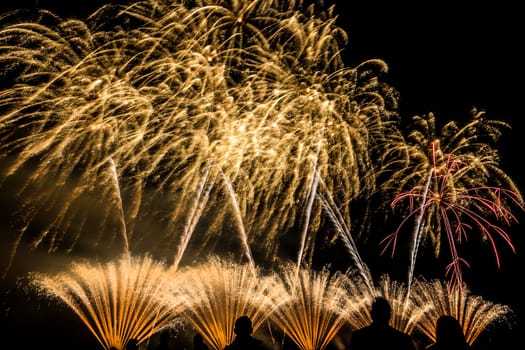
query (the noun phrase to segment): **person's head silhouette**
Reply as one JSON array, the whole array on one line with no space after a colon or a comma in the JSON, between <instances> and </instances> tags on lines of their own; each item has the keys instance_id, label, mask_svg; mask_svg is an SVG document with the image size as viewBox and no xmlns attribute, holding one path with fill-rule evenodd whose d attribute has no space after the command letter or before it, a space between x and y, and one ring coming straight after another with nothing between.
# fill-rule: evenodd
<instances>
[{"instance_id":1,"label":"person's head silhouette","mask_svg":"<svg viewBox=\"0 0 525 350\"><path fill-rule=\"evenodd\" d=\"M130 338L126 346L126 350L135 350L139 349L138 342L138 340L134 338Z\"/></svg>"},{"instance_id":2,"label":"person's head silhouette","mask_svg":"<svg viewBox=\"0 0 525 350\"><path fill-rule=\"evenodd\" d=\"M441 315L438 319L436 323L436 342L443 344L451 345L462 344L466 343L466 339L462 329L461 325L458 320L454 317L449 315Z\"/></svg>"},{"instance_id":3,"label":"person's head silhouette","mask_svg":"<svg viewBox=\"0 0 525 350\"><path fill-rule=\"evenodd\" d=\"M252 323L251 319L248 316L245 315L238 317L236 321L235 320L234 330L235 334L240 335L249 335L253 333Z\"/></svg>"},{"instance_id":4,"label":"person's head silhouette","mask_svg":"<svg viewBox=\"0 0 525 350\"><path fill-rule=\"evenodd\" d=\"M193 343L196 344L201 344L205 341L204 340L203 336L199 333L195 333L193 339Z\"/></svg>"},{"instance_id":5,"label":"person's head silhouette","mask_svg":"<svg viewBox=\"0 0 525 350\"><path fill-rule=\"evenodd\" d=\"M160 334L159 339L160 343L168 343L169 341L170 335L169 330L165 329Z\"/></svg>"},{"instance_id":6,"label":"person's head silhouette","mask_svg":"<svg viewBox=\"0 0 525 350\"><path fill-rule=\"evenodd\" d=\"M377 297L374 301L371 308L371 317L374 323L381 324L388 324L390 320L391 314L391 308L390 304L387 299L381 297Z\"/></svg>"}]
</instances>

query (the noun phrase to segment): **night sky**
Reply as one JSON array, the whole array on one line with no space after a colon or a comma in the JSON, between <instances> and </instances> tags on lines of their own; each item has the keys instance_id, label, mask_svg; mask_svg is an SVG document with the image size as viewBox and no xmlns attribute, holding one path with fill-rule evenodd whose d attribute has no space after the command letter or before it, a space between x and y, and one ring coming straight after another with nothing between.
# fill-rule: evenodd
<instances>
[{"instance_id":1,"label":"night sky","mask_svg":"<svg viewBox=\"0 0 525 350\"><path fill-rule=\"evenodd\" d=\"M522 66L525 57L522 48L524 25L518 5L508 5L503 2L471 5L446 5L441 2L413 6L392 4L383 5L368 1L361 3L345 0L336 2L339 25L348 32L349 41L344 51L345 62L349 67L371 58L382 58L391 69L383 78L394 86L400 94L399 109L402 119L433 112L439 121L460 120L467 117L472 106L485 111L488 117L509 122L513 129L502 137L500 166L521 188L525 190L525 171L522 164L523 159L522 132L525 128L522 113L524 71ZM497 331L493 339L485 342L487 348L499 349L518 340L523 328L524 303L521 299L525 292L521 279L525 260L525 242L522 225L513 225L511 234L518 253L514 254L507 249L503 249L501 268L497 269L490 248L480 247L480 258L472 262L471 270L467 273L468 283L486 299L511 306L520 321L509 330ZM56 304L37 303L28 297L22 305L11 305L16 289L3 287L1 296L2 318L0 342L8 339L17 349L24 349L28 337L39 340L42 348L50 348L46 345L69 345L74 349L70 335L89 338L89 334L78 319L59 323L60 333L45 332L43 324L56 326L53 314L57 308ZM0 12L37 4L63 16L84 17L105 1L75 1L69 0L5 1L0 2ZM46 260L45 254L30 252L31 259ZM10 284L17 276L10 276ZM525 215L519 214L521 223Z\"/></svg>"}]
</instances>

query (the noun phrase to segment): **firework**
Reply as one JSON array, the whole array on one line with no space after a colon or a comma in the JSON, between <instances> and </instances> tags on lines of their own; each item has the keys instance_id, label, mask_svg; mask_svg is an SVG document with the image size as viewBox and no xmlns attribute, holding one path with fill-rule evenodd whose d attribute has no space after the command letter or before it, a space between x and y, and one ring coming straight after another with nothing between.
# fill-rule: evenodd
<instances>
[{"instance_id":1,"label":"firework","mask_svg":"<svg viewBox=\"0 0 525 350\"><path fill-rule=\"evenodd\" d=\"M247 315L252 319L254 333L281 304L287 300L287 293L279 280L272 275L266 276L249 264L240 264L212 256L207 262L181 268L171 282L170 293L165 295L177 305L181 302L185 305L184 315L188 321L204 338L207 344L216 350L221 350L232 341L235 335L233 329L235 321L239 316Z\"/></svg>"},{"instance_id":2,"label":"firework","mask_svg":"<svg viewBox=\"0 0 525 350\"><path fill-rule=\"evenodd\" d=\"M471 294L470 289L465 285L460 288L451 289L449 285L444 281L436 280L427 281L423 279L419 279L415 281L414 290L411 296L415 304L424 307L426 306L426 310L417 325L417 329L431 341L435 341L435 327L437 319L442 315L449 315L455 317L461 324L468 343L472 345L482 332L486 330L489 326L502 321L512 314L512 310L508 306L501 304L497 304L483 299L482 297Z\"/></svg>"},{"instance_id":3,"label":"firework","mask_svg":"<svg viewBox=\"0 0 525 350\"><path fill-rule=\"evenodd\" d=\"M344 274L331 272L327 269L316 271L309 269L302 269L298 270L291 264L282 267L279 273L290 298L279 307L271 316L272 321L302 350L315 349L323 350L337 334L346 321L346 316L355 308L353 299L346 288L347 278Z\"/></svg>"},{"instance_id":4,"label":"firework","mask_svg":"<svg viewBox=\"0 0 525 350\"><path fill-rule=\"evenodd\" d=\"M423 309L411 303L411 284L420 242L431 243L439 256L446 240L452 260L447 271L453 286L462 286L462 265L467 263L457 249L474 226L493 247L499 267L498 239L514 250L511 238L497 222L514 223L513 207L524 210L522 196L513 182L498 166L498 154L493 145L507 125L476 112L467 124L447 123L437 136L434 116L414 117L416 129L405 139L398 129L397 98L394 90L378 78L389 68L382 60L368 60L354 67L345 67L340 53L348 37L335 23L334 8L321 9L296 1L147 0L127 6L104 6L84 20L65 20L43 10L25 22L10 16L0 18L0 65L4 79L0 94L0 185L16 205L12 211L18 231L6 264L7 271L20 244L71 252L86 235L94 247L115 245L125 258L109 264L79 263L57 276L35 274L37 287L69 304L105 347L122 347L131 336L142 340L160 328L145 329L141 321L162 315L155 327L184 312L212 346L219 350L231 341L233 322L240 314L249 314L257 328L270 316L301 348L324 348L351 314L356 317L354 328L368 321L366 310L374 295L383 295L393 303L395 327L412 333ZM413 218L416 223L411 240L408 288L384 277L376 287L354 241L352 203L368 198L378 190L398 194L390 204L395 207L408 200L408 213L397 230L382 242L394 252L403 225ZM341 276L299 268L312 265L317 235L327 216L335 231L322 230L328 244L341 239L361 277L351 282ZM183 267L183 255L190 248L204 255L217 245L237 239L247 266L214 259L207 264ZM280 243L285 240L297 251L295 266L283 268L283 284L258 272L254 248L272 263L280 258ZM146 282L138 272L155 262L130 258L136 249L167 258L170 267L156 266ZM150 302L144 316L131 321L119 313L135 313L135 291ZM281 292L282 309L269 290ZM161 299L157 287L170 297L168 303ZM124 272L136 279L128 283ZM159 278L170 280L169 289ZM361 221L369 219L367 207Z\"/></svg>"},{"instance_id":5,"label":"firework","mask_svg":"<svg viewBox=\"0 0 525 350\"><path fill-rule=\"evenodd\" d=\"M518 221L512 209L524 210L523 199L518 189L511 179L498 168L498 154L492 143L499 138L502 129L509 126L502 122L486 119L481 112L473 115L473 119L461 128L456 122L448 122L442 129L440 135L436 134L435 117L431 114L425 117L415 117L416 125L421 129L416 129L409 135L408 144L399 147L405 147L411 160L406 169L400 170L387 185L395 184L400 191L392 202L393 207L407 200L409 211L396 231L383 240L385 247L383 252L390 247L394 253L401 229L410 218L415 220L414 232L411 242L411 265L409 271L409 284L412 279L419 246L422 239L426 239L433 244L436 256L441 253L442 232L448 245L451 261L447 268L447 275L450 279L451 285L459 288L463 285L461 268L469 263L459 255L458 247L476 228L484 240L489 242L494 252L498 267L501 266L497 243L499 238L514 251L511 238L504 228Z\"/></svg>"},{"instance_id":6,"label":"firework","mask_svg":"<svg viewBox=\"0 0 525 350\"><path fill-rule=\"evenodd\" d=\"M193 7L177 1L143 1L124 7L102 7L86 20L64 20L46 12L28 22L4 20L0 29L0 62L12 79L0 93L0 158L3 163L2 180L17 179L18 218L24 219L12 253L25 238L35 246L46 245L51 252L62 247L72 250L79 239L90 232L101 232L94 240L97 244L122 235L122 226L114 220L116 212L125 215L127 241L131 250L151 236L164 243L143 249L178 253L173 259L178 266L182 246L188 245L199 222L206 222L206 236L196 248L208 249L232 218L247 255L255 242L265 247L266 257L276 257L281 236L293 233L292 227L307 224L309 234L321 225L322 205L307 205L318 193L311 185L314 178L323 179L323 190L335 198L341 215L350 223L350 202L374 187L371 152L380 152L386 134L393 135L395 96L387 84L380 83L377 77L388 68L381 60L370 60L353 68L345 67L339 54L347 36L336 24L333 8L322 10L309 5L304 12L302 1L198 1ZM123 203L101 202L96 198L114 197L115 190L108 164L114 164ZM93 230L85 215L85 208L96 208L100 230ZM301 252L314 250L312 239L301 239L299 259L309 259ZM307 219L302 209L309 206ZM37 225L39 218L51 218Z\"/></svg>"},{"instance_id":7,"label":"firework","mask_svg":"<svg viewBox=\"0 0 525 350\"><path fill-rule=\"evenodd\" d=\"M347 286L348 292L354 303L347 316L348 322L353 329L359 329L368 325L372 322L370 311L374 299L378 297L382 297L388 300L391 306L391 314L390 325L395 328L408 334L413 334L421 318L429 305L418 305L413 302L409 289L405 283L393 280L387 274L381 275L376 283L374 284L372 289L368 288L367 283L359 274L355 273L349 276Z\"/></svg>"},{"instance_id":8,"label":"firework","mask_svg":"<svg viewBox=\"0 0 525 350\"><path fill-rule=\"evenodd\" d=\"M77 315L106 350L112 348L123 349L129 340L134 338L141 342L168 325L182 312L183 306L182 302L165 302L164 293L166 289L165 284L169 279L165 264L156 262L149 257L134 257L124 256L115 261L106 263L75 262L66 270L57 274L37 273L32 273L30 282L32 287L41 292L44 296L49 297L65 304Z\"/></svg>"}]
</instances>

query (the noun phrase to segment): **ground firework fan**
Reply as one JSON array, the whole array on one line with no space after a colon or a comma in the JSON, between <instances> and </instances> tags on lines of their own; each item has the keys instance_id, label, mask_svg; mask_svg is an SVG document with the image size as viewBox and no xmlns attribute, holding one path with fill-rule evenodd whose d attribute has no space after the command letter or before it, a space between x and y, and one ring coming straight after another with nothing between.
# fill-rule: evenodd
<instances>
[{"instance_id":1,"label":"ground firework fan","mask_svg":"<svg viewBox=\"0 0 525 350\"><path fill-rule=\"evenodd\" d=\"M245 315L249 316L253 323L254 333L280 305L288 300L287 292L275 276L264 276L261 271L248 264L240 264L216 257L211 257L208 261L180 269L170 281L170 293L165 294L168 302L172 300L175 306L182 302L185 306L185 316L190 324L202 335L212 349L221 350L233 341L235 320L240 316Z\"/></svg>"},{"instance_id":2,"label":"ground firework fan","mask_svg":"<svg viewBox=\"0 0 525 350\"><path fill-rule=\"evenodd\" d=\"M111 348L124 349L128 341L133 338L141 342L168 325L179 315L183 307L182 301L177 303L172 301L168 302L165 297L165 283L170 280L166 267L163 263L156 262L149 257L134 257L124 256L115 261L104 263L76 262L63 272L57 274L33 273L29 276L31 285L45 296L66 304L82 321L106 350Z\"/></svg>"},{"instance_id":3,"label":"ground firework fan","mask_svg":"<svg viewBox=\"0 0 525 350\"><path fill-rule=\"evenodd\" d=\"M344 324L348 313L355 308L354 303L359 303L361 300L354 300L347 290L347 276L338 272L334 273L327 269L319 271L308 269L297 269L293 264L281 267L280 273L283 285L289 297L271 316L272 321L295 343L298 348L303 350L316 349L322 350L326 348Z\"/></svg>"},{"instance_id":4,"label":"ground firework fan","mask_svg":"<svg viewBox=\"0 0 525 350\"><path fill-rule=\"evenodd\" d=\"M430 341L435 341L435 327L437 319L442 315L449 315L455 317L461 324L468 343L472 345L480 335L489 327L499 322L503 322L508 317L512 315L512 311L508 306L491 302L471 293L470 289L465 284L461 288L451 289L449 285L445 282L440 280L435 280L427 281L423 279L419 279L415 282L411 298L414 303L425 310L424 314L419 321L417 325L418 330L423 334L428 337Z\"/></svg>"}]
</instances>

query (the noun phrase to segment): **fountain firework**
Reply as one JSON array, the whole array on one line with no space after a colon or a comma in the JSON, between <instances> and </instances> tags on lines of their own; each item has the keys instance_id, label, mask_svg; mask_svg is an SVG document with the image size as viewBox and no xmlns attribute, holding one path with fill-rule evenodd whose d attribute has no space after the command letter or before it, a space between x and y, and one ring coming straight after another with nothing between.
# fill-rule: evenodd
<instances>
[{"instance_id":1,"label":"fountain firework","mask_svg":"<svg viewBox=\"0 0 525 350\"><path fill-rule=\"evenodd\" d=\"M440 314L452 315L462 323L468 341L472 344L483 331L510 313L510 308L470 294L467 287L451 290L445 282L416 280L410 294L404 284L390 279L388 275L383 275L372 292L360 272L334 273L325 268L320 271L296 268L292 263L285 264L277 271L267 274L248 263L240 264L217 257L211 257L204 263L183 267L175 273L164 264L155 262L150 257L134 258L125 255L117 261L103 264L76 262L65 271L57 274L31 273L30 284L44 295L64 303L79 317L106 350L113 346L121 350L131 337L143 341L161 329L183 320L190 323L195 330L203 335L207 343L215 350L221 350L234 339L233 326L237 316L248 315L253 321L254 332L266 321L277 326L301 349L324 349L334 338L346 322L355 330L371 323L369 310L373 299L378 296L386 297L392 305L392 326L415 336L422 334L432 342L435 338L435 323Z\"/></svg>"},{"instance_id":2,"label":"fountain firework","mask_svg":"<svg viewBox=\"0 0 525 350\"><path fill-rule=\"evenodd\" d=\"M282 266L279 272L287 292L290 297L270 316L272 321L296 344L299 349L306 350L314 349L321 350L325 349L346 322L347 316L355 308L355 304L360 302L360 298L355 298L347 290L348 277L338 272L334 273L326 269L319 271L308 269L297 269L291 264Z\"/></svg>"},{"instance_id":3,"label":"fountain firework","mask_svg":"<svg viewBox=\"0 0 525 350\"><path fill-rule=\"evenodd\" d=\"M423 316L425 311L428 309L428 305L416 305L412 299L412 294L405 283L397 281L391 280L390 276L385 274L381 276L377 284L376 289L377 295L386 298L390 303L392 308L391 325L397 329L412 335L420 320ZM369 310L371 306L371 302L368 308Z\"/></svg>"},{"instance_id":4,"label":"fountain firework","mask_svg":"<svg viewBox=\"0 0 525 350\"><path fill-rule=\"evenodd\" d=\"M165 283L170 280L165 264L157 262L146 256L138 258L125 255L118 260L106 263L78 262L73 263L66 271L55 274L37 273L30 273L30 284L45 296L50 297L64 303L77 315L106 350L112 348L123 349L129 340L134 338L141 342L168 325L182 312L184 305L181 301L170 300L168 304L164 295L166 288Z\"/></svg>"},{"instance_id":5,"label":"fountain firework","mask_svg":"<svg viewBox=\"0 0 525 350\"><path fill-rule=\"evenodd\" d=\"M468 286L464 285L460 288L453 288L445 281L437 280L428 281L423 278L416 279L410 288L404 283L393 280L386 274L381 276L373 291L369 290L359 273L355 273L354 276L349 277L347 287L354 303L347 317L352 329L359 329L372 323L370 309L374 298L381 296L387 299L392 306L391 325L395 328L411 335L417 340L435 342L435 328L436 322L440 315L451 315L458 319L462 325L468 342L472 345L482 332L502 321L512 314L511 308L507 305L497 304L484 299L480 296L472 295Z\"/></svg>"},{"instance_id":6,"label":"fountain firework","mask_svg":"<svg viewBox=\"0 0 525 350\"><path fill-rule=\"evenodd\" d=\"M204 338L207 343L215 350L221 350L233 340L234 336L233 328L235 321L239 316L247 315L252 319L254 333L281 304L287 301L287 292L278 279L273 275L266 276L258 269L249 264L239 264L216 257L210 257L206 262L181 268L171 280L170 292L165 294L176 305L182 302L185 310L184 315L188 321Z\"/></svg>"},{"instance_id":7,"label":"fountain firework","mask_svg":"<svg viewBox=\"0 0 525 350\"><path fill-rule=\"evenodd\" d=\"M353 306L348 310L347 321L353 330L359 329L370 324L372 320L370 312L372 304L375 298L381 296L388 300L392 309L390 324L395 328L409 334L413 333L419 321L428 307L427 305L418 305L413 302L410 292L405 283L393 280L386 274L380 276L377 282L373 285L372 289L368 288L368 282L361 275L359 271L350 271L345 274L349 277L346 286L348 292L353 301Z\"/></svg>"},{"instance_id":8,"label":"fountain firework","mask_svg":"<svg viewBox=\"0 0 525 350\"><path fill-rule=\"evenodd\" d=\"M512 313L511 309L505 305L493 303L471 293L469 288L465 285L460 288L452 288L446 282L438 280L427 281L420 278L414 282L414 289L411 297L416 305L426 308L424 314L418 322L417 329L431 341L435 341L435 327L437 319L442 315L450 315L456 318L461 324L468 343L472 345L482 332L490 326L502 321Z\"/></svg>"}]
</instances>

